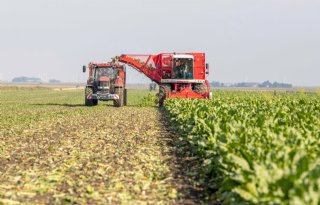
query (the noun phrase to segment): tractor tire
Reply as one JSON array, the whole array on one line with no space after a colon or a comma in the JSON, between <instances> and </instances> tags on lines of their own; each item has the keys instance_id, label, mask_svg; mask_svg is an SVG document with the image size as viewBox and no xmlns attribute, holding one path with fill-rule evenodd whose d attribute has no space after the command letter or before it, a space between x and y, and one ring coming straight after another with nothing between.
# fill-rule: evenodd
<instances>
[{"instance_id":1,"label":"tractor tire","mask_svg":"<svg viewBox=\"0 0 320 205\"><path fill-rule=\"evenodd\" d=\"M159 95L158 93L159 101L159 107L163 107L164 102L167 96L167 95L171 89L170 86L170 84L160 84L159 87Z\"/></svg>"},{"instance_id":2,"label":"tractor tire","mask_svg":"<svg viewBox=\"0 0 320 205\"><path fill-rule=\"evenodd\" d=\"M88 99L88 95L89 96L93 94L93 88L91 87L86 87L85 90L85 105L88 106L96 106L98 104L98 100L94 99Z\"/></svg>"},{"instance_id":3,"label":"tractor tire","mask_svg":"<svg viewBox=\"0 0 320 205\"><path fill-rule=\"evenodd\" d=\"M124 89L124 106L127 106L127 89Z\"/></svg>"},{"instance_id":4,"label":"tractor tire","mask_svg":"<svg viewBox=\"0 0 320 205\"><path fill-rule=\"evenodd\" d=\"M119 99L113 101L114 108L115 107L122 107L124 104L124 92L123 90L125 89L119 88L115 88L115 94L118 94L119 95Z\"/></svg>"},{"instance_id":5,"label":"tractor tire","mask_svg":"<svg viewBox=\"0 0 320 205\"><path fill-rule=\"evenodd\" d=\"M194 92L198 93L199 94L203 94L207 93L207 85L204 83L200 83L202 84L195 84L194 87Z\"/></svg>"}]
</instances>

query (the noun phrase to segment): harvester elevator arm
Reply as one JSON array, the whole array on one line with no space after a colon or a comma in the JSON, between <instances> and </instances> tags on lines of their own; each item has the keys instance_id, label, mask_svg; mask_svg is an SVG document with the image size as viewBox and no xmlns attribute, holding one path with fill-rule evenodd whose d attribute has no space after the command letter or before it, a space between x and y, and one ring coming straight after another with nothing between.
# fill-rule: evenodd
<instances>
[{"instance_id":1,"label":"harvester elevator arm","mask_svg":"<svg viewBox=\"0 0 320 205\"><path fill-rule=\"evenodd\" d=\"M123 55L114 58L116 62L120 62L128 65L138 71L143 73L149 78L153 81L159 84L161 80L161 73L160 69L155 66L159 63L157 61L156 63L153 55L131 55L123 54Z\"/></svg>"}]
</instances>

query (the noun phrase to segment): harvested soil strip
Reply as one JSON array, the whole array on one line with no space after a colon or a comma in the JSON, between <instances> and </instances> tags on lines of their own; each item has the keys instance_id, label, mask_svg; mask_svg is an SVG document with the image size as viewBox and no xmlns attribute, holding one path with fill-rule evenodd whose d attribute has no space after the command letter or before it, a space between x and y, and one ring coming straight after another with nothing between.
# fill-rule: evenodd
<instances>
[{"instance_id":1,"label":"harvested soil strip","mask_svg":"<svg viewBox=\"0 0 320 205\"><path fill-rule=\"evenodd\" d=\"M111 107L99 106L89 110L85 108L76 108L84 110L75 115L68 115L64 118L58 117L49 119L41 123L34 124L32 130L21 132L17 135L7 133L5 137L5 146L13 148L6 150L5 156L0 156L2 168L0 168L0 203L13 203L17 202L32 203L47 203L52 204L56 203L103 204L118 203L131 204L178 204L192 204L199 203L197 198L192 197L192 189L199 191L181 171L181 158L176 156L173 141L177 136L168 130L162 121L160 112L155 108L146 108L126 107L118 109ZM63 109L75 109L70 106Z\"/></svg>"}]
</instances>

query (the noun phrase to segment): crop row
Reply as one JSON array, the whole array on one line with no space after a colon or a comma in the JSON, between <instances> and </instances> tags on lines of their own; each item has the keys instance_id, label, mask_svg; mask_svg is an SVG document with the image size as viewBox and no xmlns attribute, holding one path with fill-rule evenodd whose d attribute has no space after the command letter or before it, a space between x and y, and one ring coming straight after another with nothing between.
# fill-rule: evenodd
<instances>
[{"instance_id":1,"label":"crop row","mask_svg":"<svg viewBox=\"0 0 320 205\"><path fill-rule=\"evenodd\" d=\"M213 101L182 99L171 99L166 101L165 109L171 120L183 134L184 140L188 141L197 155L202 161L203 166L199 173L211 189L218 190L212 195L225 204L311 204L320 205L320 97L316 95L303 95L248 92L219 92L215 93L215 97Z\"/></svg>"}]
</instances>

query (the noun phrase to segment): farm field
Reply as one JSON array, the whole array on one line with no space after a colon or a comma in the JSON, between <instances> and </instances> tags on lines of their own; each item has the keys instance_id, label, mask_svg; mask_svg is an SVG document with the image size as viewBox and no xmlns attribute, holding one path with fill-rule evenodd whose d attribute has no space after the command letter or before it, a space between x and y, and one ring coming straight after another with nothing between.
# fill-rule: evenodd
<instances>
[{"instance_id":1,"label":"farm field","mask_svg":"<svg viewBox=\"0 0 320 205\"><path fill-rule=\"evenodd\" d=\"M38 87L2 87L0 93L0 204L187 204L311 204L318 205L320 201L320 97L319 93L258 91L234 91L214 90L214 100L171 99L166 101L164 109L158 109L154 102L154 94L143 90L129 90L128 107L114 108L111 103L101 103L95 107L85 107L83 103L84 93L82 89L69 90Z\"/></svg>"},{"instance_id":2,"label":"farm field","mask_svg":"<svg viewBox=\"0 0 320 205\"><path fill-rule=\"evenodd\" d=\"M299 205L305 204L316 205L320 204L320 93L294 93L260 92L220 91L215 93L214 101L184 99L180 100L169 99L166 103L166 113L182 135L184 140L188 142L194 151L194 155L202 162L202 168L197 171L204 182L215 192L211 197L226 204L276 204Z\"/></svg>"},{"instance_id":3,"label":"farm field","mask_svg":"<svg viewBox=\"0 0 320 205\"><path fill-rule=\"evenodd\" d=\"M183 160L176 156L175 134L168 129L157 107L145 100L148 92L141 90L129 90L128 107L114 108L111 103L102 103L95 107L83 107L84 90L57 90L45 88L25 88L7 87L0 90L0 204L147 204L199 204L199 199L193 197L189 192L194 192L198 189L189 178L182 173L187 167L181 168Z\"/></svg>"}]
</instances>

